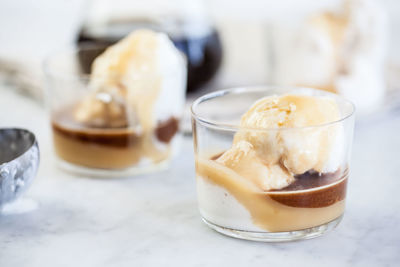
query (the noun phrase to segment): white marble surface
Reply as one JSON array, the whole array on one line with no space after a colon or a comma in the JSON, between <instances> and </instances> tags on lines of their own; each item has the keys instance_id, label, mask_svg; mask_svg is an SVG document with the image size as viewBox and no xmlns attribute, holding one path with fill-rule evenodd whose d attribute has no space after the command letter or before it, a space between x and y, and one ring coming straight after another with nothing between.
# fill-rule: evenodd
<instances>
[{"instance_id":1,"label":"white marble surface","mask_svg":"<svg viewBox=\"0 0 400 267\"><path fill-rule=\"evenodd\" d=\"M384 119L377 118L370 122L365 121L356 128L351 175L346 214L338 228L325 236L312 240L289 243L273 244L242 241L223 236L209 229L201 222L197 208L191 138L185 139L181 155L173 162L170 170L156 174L139 176L128 179L92 179L72 176L57 169L51 149L50 132L44 109L32 101L0 87L0 126L22 126L35 132L39 139L42 156L41 165L37 178L25 197L38 203L37 209L20 214L0 216L0 266L157 266L356 266L400 266L400 201L399 190L400 112Z\"/></svg>"}]
</instances>

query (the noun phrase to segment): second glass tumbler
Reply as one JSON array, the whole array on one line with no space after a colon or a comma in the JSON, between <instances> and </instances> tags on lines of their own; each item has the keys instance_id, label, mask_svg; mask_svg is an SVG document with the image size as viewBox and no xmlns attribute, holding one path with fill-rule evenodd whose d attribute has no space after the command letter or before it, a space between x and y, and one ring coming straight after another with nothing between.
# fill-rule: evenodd
<instances>
[{"instance_id":1,"label":"second glass tumbler","mask_svg":"<svg viewBox=\"0 0 400 267\"><path fill-rule=\"evenodd\" d=\"M186 63L180 52L176 49L166 35L145 30L139 30L130 35L98 56L93 63L90 74L82 73L82 55L96 54L99 47L82 47L77 50L56 55L46 60L45 67L48 83L48 104L50 110L55 152L63 165L71 169L91 174L133 174L154 169L166 164L173 154L179 137L179 123L185 102Z\"/></svg>"}]
</instances>

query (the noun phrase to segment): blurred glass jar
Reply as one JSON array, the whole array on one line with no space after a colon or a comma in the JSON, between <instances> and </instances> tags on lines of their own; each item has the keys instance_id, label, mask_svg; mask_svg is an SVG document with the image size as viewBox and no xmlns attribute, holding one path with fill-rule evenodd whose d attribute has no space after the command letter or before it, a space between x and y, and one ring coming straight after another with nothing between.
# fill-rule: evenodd
<instances>
[{"instance_id":1,"label":"blurred glass jar","mask_svg":"<svg viewBox=\"0 0 400 267\"><path fill-rule=\"evenodd\" d=\"M87 15L87 19L82 27L77 40L78 44L86 43L99 44L103 46L107 46L115 43L124 37L132 31L141 28L148 28L156 31L165 32L171 39L177 48L187 56L188 72L187 90L188 92L200 89L202 85L211 80L217 72L220 66L222 59L222 48L220 38L218 32L207 14L204 4L201 0L194 0L190 1L180 0L171 0L167 1L159 0L134 1L120 0L95 0L92 4ZM83 68L87 73L90 69L90 66L94 58L104 50L99 50L90 55L81 56L81 63Z\"/></svg>"}]
</instances>

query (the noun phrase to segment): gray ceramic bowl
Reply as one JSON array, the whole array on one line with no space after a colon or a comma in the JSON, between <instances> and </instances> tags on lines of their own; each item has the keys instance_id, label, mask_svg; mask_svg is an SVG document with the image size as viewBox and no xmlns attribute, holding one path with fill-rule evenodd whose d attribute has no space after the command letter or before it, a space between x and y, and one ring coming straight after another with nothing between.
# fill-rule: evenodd
<instances>
[{"instance_id":1,"label":"gray ceramic bowl","mask_svg":"<svg viewBox=\"0 0 400 267\"><path fill-rule=\"evenodd\" d=\"M23 193L29 186L32 182L37 172L39 161L39 150L37 141L33 133L29 132L28 130L12 128L7 128L3 129L0 129L0 208L6 203L13 201Z\"/></svg>"}]
</instances>

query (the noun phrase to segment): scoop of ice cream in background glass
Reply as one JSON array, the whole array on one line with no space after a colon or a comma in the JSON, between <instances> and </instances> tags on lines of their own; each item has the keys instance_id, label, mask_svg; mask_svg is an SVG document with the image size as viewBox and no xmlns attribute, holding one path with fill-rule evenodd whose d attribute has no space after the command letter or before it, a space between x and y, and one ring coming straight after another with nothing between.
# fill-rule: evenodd
<instances>
[{"instance_id":1,"label":"scoop of ice cream in background glass","mask_svg":"<svg viewBox=\"0 0 400 267\"><path fill-rule=\"evenodd\" d=\"M109 47L93 61L90 74L85 74L81 64L82 56L98 50L96 46L80 47L76 51L59 54L49 58L45 64L48 83L48 92L55 151L61 160L61 165L89 174L126 175L152 170L167 166L170 159L176 153L179 140L179 122L182 114L185 98L186 72L186 61L166 35L148 30L136 30L117 43Z\"/></svg>"}]
</instances>

